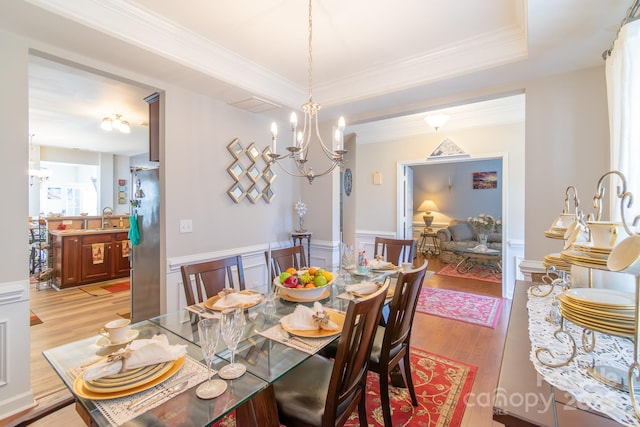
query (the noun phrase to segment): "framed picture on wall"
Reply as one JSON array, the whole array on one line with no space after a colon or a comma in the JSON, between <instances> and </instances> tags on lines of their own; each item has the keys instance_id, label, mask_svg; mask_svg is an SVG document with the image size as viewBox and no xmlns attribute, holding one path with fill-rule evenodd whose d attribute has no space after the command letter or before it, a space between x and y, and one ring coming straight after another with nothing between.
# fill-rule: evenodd
<instances>
[{"instance_id":1,"label":"framed picture on wall","mask_svg":"<svg viewBox=\"0 0 640 427\"><path fill-rule=\"evenodd\" d=\"M473 189L493 189L497 188L497 171L490 171L488 172L473 172Z\"/></svg>"}]
</instances>

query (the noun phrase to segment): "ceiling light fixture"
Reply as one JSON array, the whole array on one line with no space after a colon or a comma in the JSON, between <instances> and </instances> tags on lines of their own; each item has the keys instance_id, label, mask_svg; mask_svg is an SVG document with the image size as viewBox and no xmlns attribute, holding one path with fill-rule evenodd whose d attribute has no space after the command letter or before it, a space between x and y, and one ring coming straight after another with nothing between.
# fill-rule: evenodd
<instances>
[{"instance_id":1,"label":"ceiling light fixture","mask_svg":"<svg viewBox=\"0 0 640 427\"><path fill-rule=\"evenodd\" d=\"M427 124L435 129L436 133L440 127L444 126L444 124L448 121L449 117L448 115L442 114L437 114L433 115L429 115L424 119Z\"/></svg>"},{"instance_id":2,"label":"ceiling light fixture","mask_svg":"<svg viewBox=\"0 0 640 427\"><path fill-rule=\"evenodd\" d=\"M275 121L271 126L272 141L268 155L270 164L276 162L280 165L285 172L293 176L307 178L311 185L315 177L331 173L336 167L342 165L344 154L348 152L344 148L344 134L345 122L344 117L340 117L337 127L333 135L333 143L330 148L324 143L320 135L318 123L318 112L321 108L321 105L313 102L312 93L312 7L311 0L309 0L308 13L308 102L302 105L304 116L304 122L302 131L297 131L298 125L297 116L294 111L290 117L290 127L292 134L292 145L286 148L290 154L278 155L276 150L277 146L276 139L278 130ZM317 139L322 150L331 163L322 173L314 172L313 167L307 164L310 145L313 139ZM293 172L284 167L280 161L287 158L293 159L297 171Z\"/></svg>"},{"instance_id":3,"label":"ceiling light fixture","mask_svg":"<svg viewBox=\"0 0 640 427\"><path fill-rule=\"evenodd\" d=\"M102 120L101 124L101 128L106 131L118 130L122 133L126 134L130 134L130 126L128 121L122 119L122 115L118 114L114 114L113 116L105 116Z\"/></svg>"}]
</instances>

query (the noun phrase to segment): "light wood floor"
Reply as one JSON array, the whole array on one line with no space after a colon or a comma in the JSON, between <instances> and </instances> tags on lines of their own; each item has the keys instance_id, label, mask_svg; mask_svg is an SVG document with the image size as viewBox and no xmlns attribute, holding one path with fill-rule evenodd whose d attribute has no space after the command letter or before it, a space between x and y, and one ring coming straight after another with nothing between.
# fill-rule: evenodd
<instances>
[{"instance_id":1,"label":"light wood floor","mask_svg":"<svg viewBox=\"0 0 640 427\"><path fill-rule=\"evenodd\" d=\"M31 347L32 389L41 406L70 395L41 354L42 350L95 334L100 326L116 316L116 312L126 311L129 307L129 292L122 292L105 296L94 297L80 290L55 291L49 289L31 292L31 305L33 310L45 323L31 327ZM477 366L478 370L472 391L472 396L479 397L477 401L473 398L464 415L462 427L502 426L492 421L492 396L497 383L511 303L505 298L497 327L493 329L419 313L415 316L412 339L413 346L463 362ZM500 285L485 282L434 275L424 285L500 297L501 289ZM85 425L71 405L31 424L36 427L51 426L79 427ZM437 258L430 258L428 270L437 271L443 266ZM416 264L420 265L422 261L420 254Z\"/></svg>"}]
</instances>

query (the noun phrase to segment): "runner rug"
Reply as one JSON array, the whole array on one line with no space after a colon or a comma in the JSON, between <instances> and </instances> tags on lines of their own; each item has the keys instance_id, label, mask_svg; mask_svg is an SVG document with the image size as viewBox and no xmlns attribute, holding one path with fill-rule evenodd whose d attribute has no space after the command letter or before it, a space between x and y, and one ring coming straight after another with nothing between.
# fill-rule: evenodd
<instances>
[{"instance_id":1,"label":"runner rug","mask_svg":"<svg viewBox=\"0 0 640 427\"><path fill-rule=\"evenodd\" d=\"M127 277L127 279L92 285L86 286L80 288L81 290L94 296L108 295L112 293L120 292L125 291L130 289L130 281Z\"/></svg>"},{"instance_id":2,"label":"runner rug","mask_svg":"<svg viewBox=\"0 0 640 427\"><path fill-rule=\"evenodd\" d=\"M462 274L457 272L455 264L448 264L435 274L446 276L460 278L477 280L490 282L498 284L502 284L502 275L499 273L495 273L489 268L479 265L474 266L469 272Z\"/></svg>"},{"instance_id":3,"label":"runner rug","mask_svg":"<svg viewBox=\"0 0 640 427\"><path fill-rule=\"evenodd\" d=\"M453 360L418 349L412 347L411 354L411 362L412 376L418 401L418 407L412 407L410 395L407 389L390 387L390 401L394 426L456 427L460 426L466 407L466 397L470 393L478 367ZM368 415L368 426L384 426L380 404L378 374L369 372L367 382L366 403ZM230 415L215 424L216 427L225 427L236 426L234 416ZM356 410L344 425L351 427L360 425Z\"/></svg>"},{"instance_id":4,"label":"runner rug","mask_svg":"<svg viewBox=\"0 0 640 427\"><path fill-rule=\"evenodd\" d=\"M427 287L423 287L421 293L416 311L423 313L492 328L496 327L502 305L502 299L494 297L444 289Z\"/></svg>"}]
</instances>

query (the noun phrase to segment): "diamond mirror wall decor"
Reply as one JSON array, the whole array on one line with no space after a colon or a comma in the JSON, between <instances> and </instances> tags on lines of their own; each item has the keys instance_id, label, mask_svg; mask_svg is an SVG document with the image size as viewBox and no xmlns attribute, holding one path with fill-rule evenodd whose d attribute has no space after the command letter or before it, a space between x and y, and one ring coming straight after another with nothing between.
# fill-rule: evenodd
<instances>
[{"instance_id":1,"label":"diamond mirror wall decor","mask_svg":"<svg viewBox=\"0 0 640 427\"><path fill-rule=\"evenodd\" d=\"M228 173L234 181L227 193L235 203L240 203L242 199L247 198L250 202L255 204L261 199L270 204L275 195L270 187L276 177L272 170L268 161L269 147L261 152L252 141L246 149L242 144L239 138L235 138L226 146L233 158L233 161L227 169Z\"/></svg>"}]
</instances>

